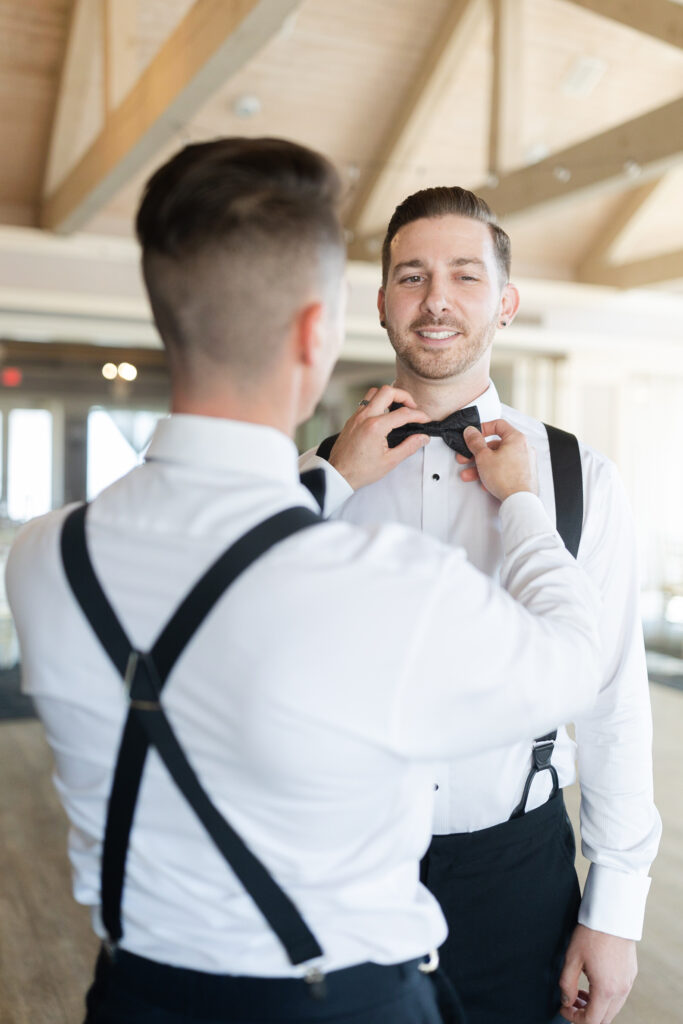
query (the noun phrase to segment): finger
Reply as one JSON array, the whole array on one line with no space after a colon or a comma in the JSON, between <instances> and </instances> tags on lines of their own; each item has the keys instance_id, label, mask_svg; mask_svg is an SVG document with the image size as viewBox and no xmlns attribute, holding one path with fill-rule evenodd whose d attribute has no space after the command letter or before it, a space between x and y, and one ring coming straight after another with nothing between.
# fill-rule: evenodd
<instances>
[{"instance_id":1,"label":"finger","mask_svg":"<svg viewBox=\"0 0 683 1024\"><path fill-rule=\"evenodd\" d=\"M486 442L482 433L473 426L468 426L463 433L463 437L469 449L475 457L487 448Z\"/></svg>"},{"instance_id":2,"label":"finger","mask_svg":"<svg viewBox=\"0 0 683 1024\"><path fill-rule=\"evenodd\" d=\"M465 464L473 462L471 457L467 457L457 452L456 457L456 461L461 464Z\"/></svg>"},{"instance_id":3,"label":"finger","mask_svg":"<svg viewBox=\"0 0 683 1024\"><path fill-rule=\"evenodd\" d=\"M596 991L592 985L588 1003L584 1011L579 1011L584 1014L583 1021L587 1024L603 1024L612 1000L611 996L607 996ZM580 1016L578 1019L582 1020Z\"/></svg>"},{"instance_id":4,"label":"finger","mask_svg":"<svg viewBox=\"0 0 683 1024\"><path fill-rule=\"evenodd\" d=\"M380 389L374 386L370 388L367 391L364 396L363 401L370 401L378 391Z\"/></svg>"},{"instance_id":5,"label":"finger","mask_svg":"<svg viewBox=\"0 0 683 1024\"><path fill-rule=\"evenodd\" d=\"M384 413L390 406L393 402L399 402L413 409L417 408L416 404L408 392L390 385L383 385L376 392L370 400L366 410L372 415L379 415Z\"/></svg>"},{"instance_id":6,"label":"finger","mask_svg":"<svg viewBox=\"0 0 683 1024\"><path fill-rule=\"evenodd\" d=\"M381 420L381 430L386 435L394 429L409 423L422 423L429 422L429 416L424 411L404 407L382 415Z\"/></svg>"},{"instance_id":7,"label":"finger","mask_svg":"<svg viewBox=\"0 0 683 1024\"><path fill-rule=\"evenodd\" d=\"M470 467L463 470L460 475L461 479L465 482L469 482L474 481L479 479L479 474L476 467Z\"/></svg>"},{"instance_id":8,"label":"finger","mask_svg":"<svg viewBox=\"0 0 683 1024\"><path fill-rule=\"evenodd\" d=\"M406 458L413 454L426 445L430 440L429 435L412 435L390 451L388 461L393 468Z\"/></svg>"},{"instance_id":9,"label":"finger","mask_svg":"<svg viewBox=\"0 0 683 1024\"><path fill-rule=\"evenodd\" d=\"M499 419L494 421L488 421L481 424L481 430L484 436L497 435L502 439L517 432L513 426L503 419Z\"/></svg>"},{"instance_id":10,"label":"finger","mask_svg":"<svg viewBox=\"0 0 683 1024\"><path fill-rule=\"evenodd\" d=\"M622 996L615 996L610 1003L604 1024L611 1024L615 1019L625 1004L630 991Z\"/></svg>"},{"instance_id":11,"label":"finger","mask_svg":"<svg viewBox=\"0 0 683 1024\"><path fill-rule=\"evenodd\" d=\"M411 394L405 390L391 386L393 393L392 402L399 402L413 409L417 409L417 405Z\"/></svg>"},{"instance_id":12,"label":"finger","mask_svg":"<svg viewBox=\"0 0 683 1024\"><path fill-rule=\"evenodd\" d=\"M570 959L566 959L559 981L559 986L561 994L563 1007L571 1008L574 1004L579 994L579 981L583 966L583 958L575 956Z\"/></svg>"}]
</instances>

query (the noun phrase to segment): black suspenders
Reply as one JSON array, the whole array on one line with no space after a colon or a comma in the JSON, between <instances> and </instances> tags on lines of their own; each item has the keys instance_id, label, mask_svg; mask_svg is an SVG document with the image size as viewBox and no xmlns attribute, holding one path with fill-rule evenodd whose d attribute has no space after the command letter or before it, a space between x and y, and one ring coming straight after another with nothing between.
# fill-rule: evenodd
<instances>
[{"instance_id":1,"label":"black suspenders","mask_svg":"<svg viewBox=\"0 0 683 1024\"><path fill-rule=\"evenodd\" d=\"M582 531L583 519L583 486L580 453L577 437L550 425L544 424L548 436L556 509L556 528L569 552L576 558ZM510 820L524 815L532 782L539 772L549 770L553 780L552 798L560 788L557 772L551 760L557 735L557 729L550 733L535 739L532 750L532 766L525 782L521 799L510 815Z\"/></svg>"},{"instance_id":2,"label":"black suspenders","mask_svg":"<svg viewBox=\"0 0 683 1024\"><path fill-rule=\"evenodd\" d=\"M211 802L181 748L160 703L161 691L184 648L230 584L269 548L294 533L321 521L320 517L305 507L289 508L260 523L230 547L209 568L177 608L149 651L135 651L112 609L94 573L86 545L85 526L87 504L74 509L65 519L61 539L62 558L69 583L93 630L124 681L131 702L121 740L108 807L102 862L102 920L114 948L122 936L121 905L127 852L140 784L148 749L153 746L204 827L281 942L292 965L301 964L322 957L322 949L292 902ZM322 975L317 968L310 968L306 975L314 991L320 987Z\"/></svg>"}]
</instances>

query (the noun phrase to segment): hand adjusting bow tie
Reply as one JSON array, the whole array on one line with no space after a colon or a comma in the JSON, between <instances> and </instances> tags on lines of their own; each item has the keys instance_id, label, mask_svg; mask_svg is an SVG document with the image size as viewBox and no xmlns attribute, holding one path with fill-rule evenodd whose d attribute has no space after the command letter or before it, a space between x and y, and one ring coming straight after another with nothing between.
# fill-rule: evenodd
<instances>
[{"instance_id":1,"label":"hand adjusting bow tie","mask_svg":"<svg viewBox=\"0 0 683 1024\"><path fill-rule=\"evenodd\" d=\"M481 431L481 422L476 406L471 406L453 413L441 421L431 421L427 423L408 423L391 431L387 437L389 447L393 448L397 446L408 437L417 434L426 434L430 436L442 438L448 447L468 458L473 457L471 452L464 441L463 432L467 426L474 426ZM399 404L393 404L391 409L400 408Z\"/></svg>"}]
</instances>

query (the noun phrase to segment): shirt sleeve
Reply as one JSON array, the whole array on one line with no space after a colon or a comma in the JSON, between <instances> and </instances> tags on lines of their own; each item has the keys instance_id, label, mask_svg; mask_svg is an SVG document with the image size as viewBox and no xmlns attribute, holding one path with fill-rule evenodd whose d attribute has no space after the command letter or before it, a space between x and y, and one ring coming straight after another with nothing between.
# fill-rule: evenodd
<instances>
[{"instance_id":1,"label":"shirt sleeve","mask_svg":"<svg viewBox=\"0 0 683 1024\"><path fill-rule=\"evenodd\" d=\"M322 511L325 517L329 517L339 511L348 498L354 494L354 490L340 473L325 459L315 454L317 449L313 448L301 455L299 459L299 473L314 469L321 469L325 472L326 486L324 504Z\"/></svg>"},{"instance_id":2,"label":"shirt sleeve","mask_svg":"<svg viewBox=\"0 0 683 1024\"><path fill-rule=\"evenodd\" d=\"M646 899L650 883L647 873L657 851L661 834L661 821L654 804L652 772L652 722L639 601L639 584L633 525L623 486L612 463L602 463L591 470L586 480L587 516L579 559L603 596L599 621L603 660L602 681L595 706L575 720L581 795L581 840L583 855L591 862L578 920L589 928L631 939L641 938Z\"/></svg>"},{"instance_id":3,"label":"shirt sleeve","mask_svg":"<svg viewBox=\"0 0 683 1024\"><path fill-rule=\"evenodd\" d=\"M593 704L599 682L599 658L597 633L598 599L594 586L564 547L537 496L523 492L506 499L500 512L504 551L501 587L467 563L461 550L445 554L441 575L421 616L405 665L395 707L394 734L397 749L405 755L445 759L503 746L530 734L541 734Z\"/></svg>"}]
</instances>

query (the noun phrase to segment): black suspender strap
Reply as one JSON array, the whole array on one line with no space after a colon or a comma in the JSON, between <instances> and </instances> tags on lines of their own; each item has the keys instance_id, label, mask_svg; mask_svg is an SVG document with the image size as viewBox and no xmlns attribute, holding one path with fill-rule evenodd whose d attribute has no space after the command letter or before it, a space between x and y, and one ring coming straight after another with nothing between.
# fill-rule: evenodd
<instances>
[{"instance_id":1,"label":"black suspender strap","mask_svg":"<svg viewBox=\"0 0 683 1024\"><path fill-rule=\"evenodd\" d=\"M583 498L583 485L580 452L577 438L572 434L544 423L548 436L555 497L556 515L556 527L569 552L576 558L582 533L584 503Z\"/></svg>"},{"instance_id":2,"label":"black suspender strap","mask_svg":"<svg viewBox=\"0 0 683 1024\"><path fill-rule=\"evenodd\" d=\"M568 551L576 558L581 537L583 521L583 484L580 451L577 438L572 434L544 423L548 437L556 507L556 527ZM532 781L539 772L549 770L553 780L552 798L559 790L559 781L556 769L551 760L557 735L557 729L533 741L532 766L526 780L520 801L511 814L510 820L524 815Z\"/></svg>"},{"instance_id":3,"label":"black suspender strap","mask_svg":"<svg viewBox=\"0 0 683 1024\"><path fill-rule=\"evenodd\" d=\"M333 447L339 437L339 433L326 438L321 442L316 451L316 455L328 461Z\"/></svg>"},{"instance_id":4,"label":"black suspender strap","mask_svg":"<svg viewBox=\"0 0 683 1024\"><path fill-rule=\"evenodd\" d=\"M161 692L178 657L225 590L248 567L275 544L299 530L321 521L320 517L305 507L289 508L251 529L216 560L177 608L148 653L134 650L97 580L87 549L85 531L86 504L69 513L64 523L61 540L62 557L68 581L88 621L122 678L129 692L130 708L123 732L109 802L102 863L102 920L113 944L123 936L120 915L127 849L142 775L149 746L154 746L173 778L235 874L282 943L292 964L298 964L321 957L322 949L292 902L211 802L181 748L160 703Z\"/></svg>"}]
</instances>

